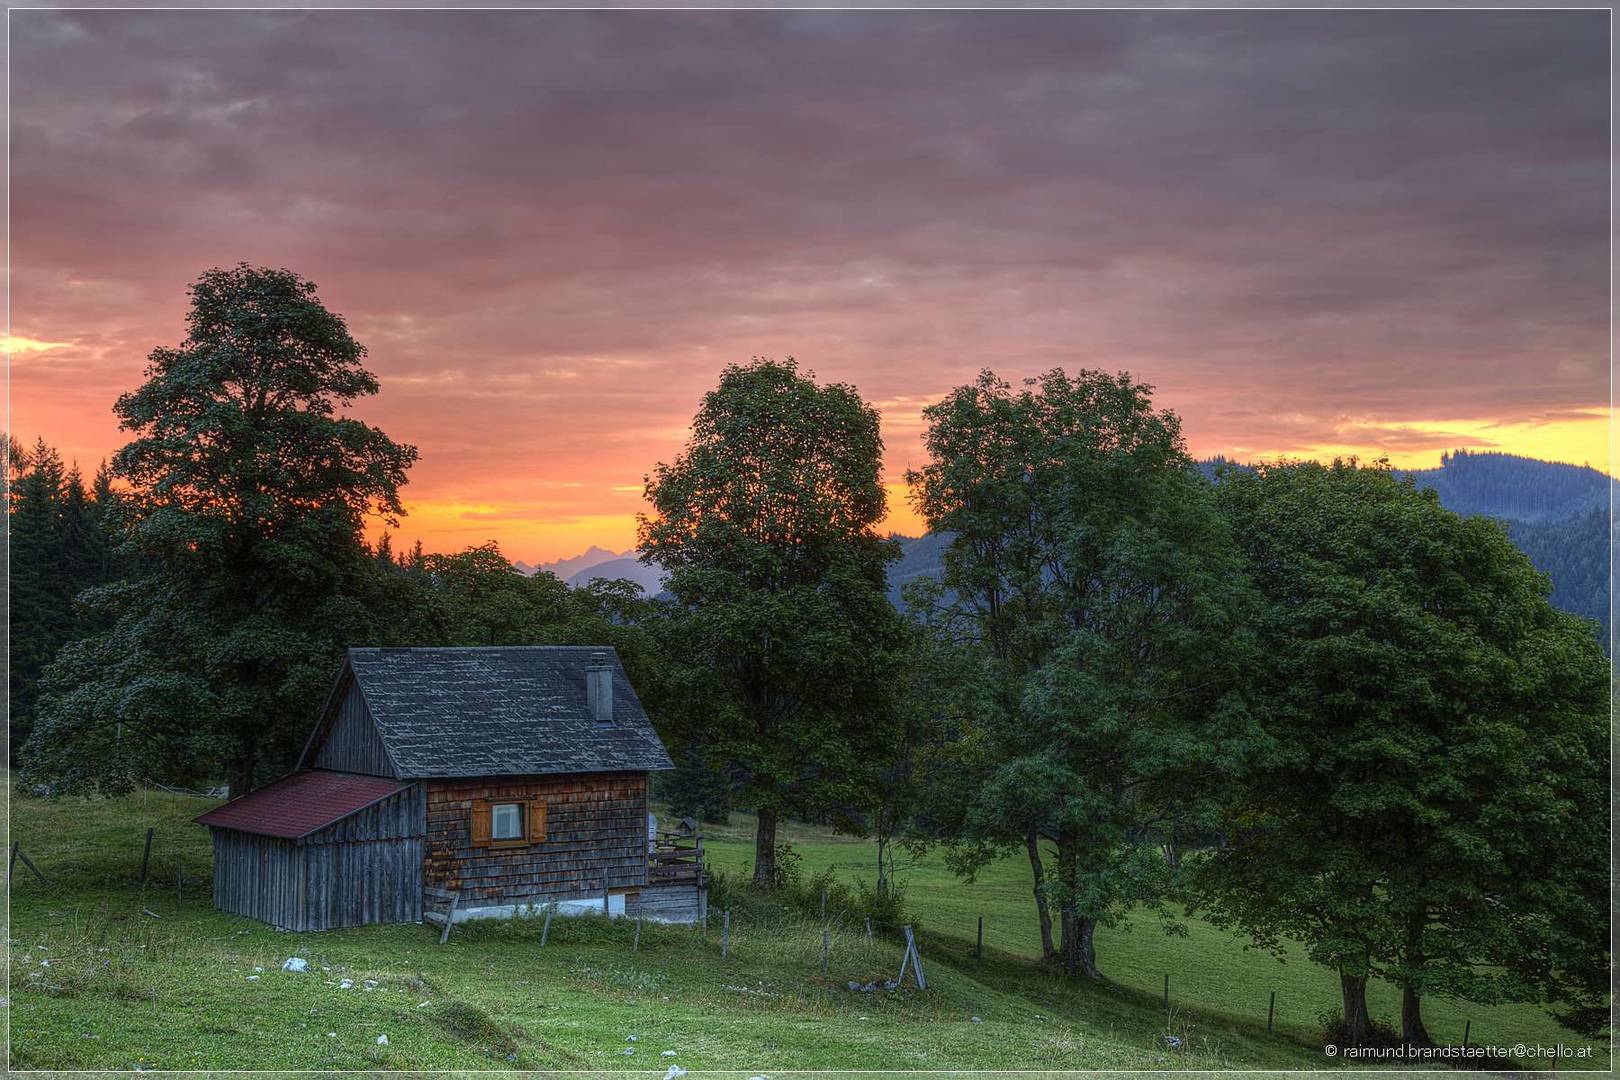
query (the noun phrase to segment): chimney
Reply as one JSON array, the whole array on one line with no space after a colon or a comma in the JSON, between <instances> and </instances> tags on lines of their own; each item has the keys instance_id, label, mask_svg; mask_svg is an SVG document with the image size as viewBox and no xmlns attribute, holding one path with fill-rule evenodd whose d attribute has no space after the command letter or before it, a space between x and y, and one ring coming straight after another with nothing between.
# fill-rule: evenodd
<instances>
[{"instance_id":1,"label":"chimney","mask_svg":"<svg viewBox=\"0 0 1620 1080\"><path fill-rule=\"evenodd\" d=\"M608 724L613 723L613 669L606 652L593 652L585 667L587 705L597 723Z\"/></svg>"}]
</instances>

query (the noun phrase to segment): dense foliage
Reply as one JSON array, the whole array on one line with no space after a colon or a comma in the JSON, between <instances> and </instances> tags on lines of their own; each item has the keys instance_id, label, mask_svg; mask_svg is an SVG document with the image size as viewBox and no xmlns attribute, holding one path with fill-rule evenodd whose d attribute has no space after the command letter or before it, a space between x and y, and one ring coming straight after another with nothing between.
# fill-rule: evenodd
<instances>
[{"instance_id":1,"label":"dense foliage","mask_svg":"<svg viewBox=\"0 0 1620 1080\"><path fill-rule=\"evenodd\" d=\"M1198 794L1239 763L1257 736L1238 689L1249 603L1238 553L1206 482L1187 455L1175 415L1154 410L1146 387L1123 375L1053 371L1018 391L988 373L926 410L931 463L911 476L918 508L933 529L951 535L933 616L956 642L971 642L980 662L961 664L954 693L969 695L963 764L976 777L955 837L966 869L1006 846L1023 846L1030 855L1044 937L1049 902L1061 913L1062 953L1070 969L1098 975L1092 944L1094 927L1137 904L1163 902L1172 877L1163 851L1194 821ZM1038 848L1043 839L1055 847L1054 865L1044 866Z\"/></svg>"},{"instance_id":2,"label":"dense foliage","mask_svg":"<svg viewBox=\"0 0 1620 1080\"><path fill-rule=\"evenodd\" d=\"M1288 463L1231 474L1219 487L1220 500L1264 599L1255 620L1264 659L1248 672L1278 752L1241 775L1230 810L1234 839L1213 853L1200 882L1201 901L1215 920L1240 927L1268 947L1290 937L1342 976L1346 1036L1356 1042L1367 1035L1366 979L1377 975L1404 987L1403 1039L1426 1044L1419 1004L1426 993L1484 1001L1553 997L1586 1017L1602 1005L1604 917L1607 664L1586 626L1547 603L1545 582L1493 520L1461 517L1386 468Z\"/></svg>"},{"instance_id":3,"label":"dense foliage","mask_svg":"<svg viewBox=\"0 0 1620 1080\"><path fill-rule=\"evenodd\" d=\"M885 568L898 552L875 530L885 513L878 416L850 386L818 383L789 360L728 367L702 402L685 449L673 463L657 465L645 490L654 513L640 518L643 557L668 571L667 590L673 597L664 639L686 702L668 718L685 741L731 778L740 800L759 815L755 880L763 888L775 883L775 825L779 816L862 802L893 711L889 691L904 632L885 594Z\"/></svg>"},{"instance_id":4,"label":"dense foliage","mask_svg":"<svg viewBox=\"0 0 1620 1080\"><path fill-rule=\"evenodd\" d=\"M417 452L339 411L378 387L361 363L365 351L316 297L314 286L289 272L242 267L208 272L192 287L187 336L179 347L153 350L142 387L119 398L113 411L133 438L112 460L112 475L126 485L132 510L123 538L139 572L85 593L83 602L105 629L63 647L43 681L34 737L22 751L27 774L66 790L122 791L145 776L203 779L224 771L234 791L250 788L263 766L287 760L302 738L314 704L330 683L333 655L347 643L377 638L361 524L368 513L399 514L398 490Z\"/></svg>"}]
</instances>

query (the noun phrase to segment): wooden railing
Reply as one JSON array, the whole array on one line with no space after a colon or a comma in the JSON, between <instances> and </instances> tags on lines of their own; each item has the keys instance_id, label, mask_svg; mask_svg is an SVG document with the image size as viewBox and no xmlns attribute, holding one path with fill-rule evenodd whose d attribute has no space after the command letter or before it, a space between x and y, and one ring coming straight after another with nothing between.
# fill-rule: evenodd
<instances>
[{"instance_id":1,"label":"wooden railing","mask_svg":"<svg viewBox=\"0 0 1620 1080\"><path fill-rule=\"evenodd\" d=\"M647 882L649 886L690 885L699 886L703 884L704 851L702 834L688 835L682 833L660 832L649 849Z\"/></svg>"}]
</instances>

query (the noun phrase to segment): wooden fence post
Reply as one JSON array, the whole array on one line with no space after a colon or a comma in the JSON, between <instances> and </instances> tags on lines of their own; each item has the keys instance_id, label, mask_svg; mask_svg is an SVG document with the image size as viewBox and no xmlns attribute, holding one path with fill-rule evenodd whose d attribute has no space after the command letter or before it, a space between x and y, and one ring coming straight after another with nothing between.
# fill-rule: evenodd
<instances>
[{"instance_id":1,"label":"wooden fence post","mask_svg":"<svg viewBox=\"0 0 1620 1080\"><path fill-rule=\"evenodd\" d=\"M871 916L865 917L865 937L866 945L869 946L872 944L872 929Z\"/></svg>"},{"instance_id":2,"label":"wooden fence post","mask_svg":"<svg viewBox=\"0 0 1620 1080\"><path fill-rule=\"evenodd\" d=\"M1169 984L1170 980L1168 972L1164 977L1163 1003L1163 1007L1168 1015L1170 1007L1169 1000Z\"/></svg>"},{"instance_id":3,"label":"wooden fence post","mask_svg":"<svg viewBox=\"0 0 1620 1080\"><path fill-rule=\"evenodd\" d=\"M635 932L633 946L633 952L639 951L639 942L641 934L641 919L638 917L635 921Z\"/></svg>"},{"instance_id":4,"label":"wooden fence post","mask_svg":"<svg viewBox=\"0 0 1620 1080\"><path fill-rule=\"evenodd\" d=\"M9 864L8 869L8 883L12 880L20 846L20 841L14 840L11 847Z\"/></svg>"},{"instance_id":5,"label":"wooden fence post","mask_svg":"<svg viewBox=\"0 0 1620 1080\"><path fill-rule=\"evenodd\" d=\"M1462 1042L1462 1047L1466 1049L1469 1042L1469 1036L1471 1028L1471 1019L1466 1021L1465 1022L1465 1029Z\"/></svg>"},{"instance_id":6,"label":"wooden fence post","mask_svg":"<svg viewBox=\"0 0 1620 1080\"><path fill-rule=\"evenodd\" d=\"M729 943L730 911L727 907L723 912L723 920L721 944L721 956L723 960L727 956Z\"/></svg>"},{"instance_id":7,"label":"wooden fence post","mask_svg":"<svg viewBox=\"0 0 1620 1080\"><path fill-rule=\"evenodd\" d=\"M546 944L554 910L554 906L548 905L545 916L540 945L543 948Z\"/></svg>"},{"instance_id":8,"label":"wooden fence post","mask_svg":"<svg viewBox=\"0 0 1620 1080\"><path fill-rule=\"evenodd\" d=\"M147 878L149 860L153 838L154 830L152 827L148 827L145 836L145 842L141 867L140 878L140 883L143 887Z\"/></svg>"},{"instance_id":9,"label":"wooden fence post","mask_svg":"<svg viewBox=\"0 0 1620 1080\"><path fill-rule=\"evenodd\" d=\"M830 939L830 932L824 927L822 934L822 968L824 976L828 973L829 967Z\"/></svg>"},{"instance_id":10,"label":"wooden fence post","mask_svg":"<svg viewBox=\"0 0 1620 1080\"><path fill-rule=\"evenodd\" d=\"M1270 1036L1273 1032L1273 1026L1275 1009L1276 991L1274 990L1270 992L1270 1000L1268 1008L1267 1033Z\"/></svg>"},{"instance_id":11,"label":"wooden fence post","mask_svg":"<svg viewBox=\"0 0 1620 1080\"><path fill-rule=\"evenodd\" d=\"M975 951L975 959L982 959L983 930L984 918L981 913L978 917L976 942Z\"/></svg>"},{"instance_id":12,"label":"wooden fence post","mask_svg":"<svg viewBox=\"0 0 1620 1080\"><path fill-rule=\"evenodd\" d=\"M897 982L903 981L907 961L910 961L919 990L927 990L926 979L921 962L913 931L911 925L905 925L904 932L906 943L906 951L903 957L901 972Z\"/></svg>"},{"instance_id":13,"label":"wooden fence post","mask_svg":"<svg viewBox=\"0 0 1620 1080\"><path fill-rule=\"evenodd\" d=\"M33 862L26 853L20 851L20 846L14 845L14 852L16 856L20 858L41 883L48 886L50 884L48 880Z\"/></svg>"},{"instance_id":14,"label":"wooden fence post","mask_svg":"<svg viewBox=\"0 0 1620 1080\"><path fill-rule=\"evenodd\" d=\"M824 920L826 915L827 893L827 889L822 889L820 895L820 906L819 917Z\"/></svg>"},{"instance_id":15,"label":"wooden fence post","mask_svg":"<svg viewBox=\"0 0 1620 1080\"><path fill-rule=\"evenodd\" d=\"M605 919L610 917L608 882L608 871L604 869L602 877L602 891L603 913Z\"/></svg>"}]
</instances>

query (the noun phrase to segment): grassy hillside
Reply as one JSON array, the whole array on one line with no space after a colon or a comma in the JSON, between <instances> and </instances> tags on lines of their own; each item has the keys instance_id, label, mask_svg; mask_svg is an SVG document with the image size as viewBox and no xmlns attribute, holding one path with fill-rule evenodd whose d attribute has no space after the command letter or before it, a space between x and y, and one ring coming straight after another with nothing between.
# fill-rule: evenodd
<instances>
[{"instance_id":1,"label":"grassy hillside","mask_svg":"<svg viewBox=\"0 0 1620 1080\"><path fill-rule=\"evenodd\" d=\"M1340 1003L1337 974L1311 963L1296 944L1283 961L1246 947L1246 940L1193 918L1178 921L1186 935L1166 933L1156 916L1142 916L1127 926L1097 929L1096 945L1099 967L1121 995L1142 1002L1159 1002L1169 973L1172 1008L1183 1007L1233 1025L1256 1024L1263 1030L1271 991L1277 992L1276 1025L1306 1043L1314 1039L1325 1014L1336 1013ZM994 864L966 886L931 855L902 872L906 906L940 949L969 948L979 915L985 915L985 948L1011 957L1032 958L1039 955L1039 938L1027 861L1019 856ZM1425 1021L1436 1042L1460 1045L1467 1023L1470 1043L1592 1046L1593 1061L1608 1068L1608 1046L1587 1041L1562 1028L1538 1006L1484 1006L1433 998L1425 1002ZM806 874L831 866L846 879L875 879L872 844L800 826L783 826L783 837L801 853ZM740 872L752 865L752 818L737 813L726 827L706 827L706 846L714 852L710 863ZM1368 994L1372 1014L1398 1029L1400 994L1395 986L1374 982Z\"/></svg>"},{"instance_id":2,"label":"grassy hillside","mask_svg":"<svg viewBox=\"0 0 1620 1080\"><path fill-rule=\"evenodd\" d=\"M720 959L717 930L644 926L638 952L629 923L559 919L542 950L537 921L480 925L457 931L442 949L428 926L392 926L296 935L210 910L206 835L187 820L210 802L152 792L115 801L52 803L12 793L14 836L52 880L43 887L19 864L12 897L10 1023L12 1066L36 1069L134 1068L427 1069L541 1068L662 1071L672 1062L689 1069L943 1069L1314 1068L1329 1065L1313 1035L1323 976L1247 954L1207 928L1173 940L1145 928L1101 939L1100 959L1121 985L1072 985L1027 961L1031 915L1016 863L999 866L977 885L961 886L930 861L909 873L909 898L920 914L930 990L867 994L848 991L847 982L892 977L901 962L897 944L881 939L869 947L849 921L835 924L829 975L820 973L820 929L813 921L751 908L736 915L729 957ZM808 866L863 872L869 848L814 831L789 829ZM1472 1011L1475 1035L1539 1039L1552 1031L1534 1010ZM710 841L720 864L741 868L746 863L745 820ZM987 913L987 958L976 963L963 935L980 909ZM143 831L155 827L152 880L143 891L136 884ZM1279 988L1280 1031L1264 1034L1264 993ZM1174 958L1169 1022L1157 1004L1163 964ZM279 970L291 954L309 959L308 975ZM1447 1036L1455 1014L1435 1010L1435 1028ZM177 854L188 881L177 900L174 884ZM1185 1040L1185 1050L1168 1049L1167 1033Z\"/></svg>"}]
</instances>

